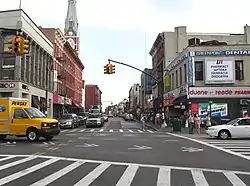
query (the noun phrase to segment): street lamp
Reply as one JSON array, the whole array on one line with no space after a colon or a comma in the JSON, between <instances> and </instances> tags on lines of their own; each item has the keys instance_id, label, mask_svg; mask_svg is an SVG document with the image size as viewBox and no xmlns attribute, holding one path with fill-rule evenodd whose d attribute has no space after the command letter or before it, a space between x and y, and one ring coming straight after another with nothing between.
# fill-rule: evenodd
<instances>
[{"instance_id":1,"label":"street lamp","mask_svg":"<svg viewBox=\"0 0 250 186\"><path fill-rule=\"evenodd\" d=\"M212 116L212 107L213 101L209 101L209 113L210 119Z\"/></svg>"}]
</instances>

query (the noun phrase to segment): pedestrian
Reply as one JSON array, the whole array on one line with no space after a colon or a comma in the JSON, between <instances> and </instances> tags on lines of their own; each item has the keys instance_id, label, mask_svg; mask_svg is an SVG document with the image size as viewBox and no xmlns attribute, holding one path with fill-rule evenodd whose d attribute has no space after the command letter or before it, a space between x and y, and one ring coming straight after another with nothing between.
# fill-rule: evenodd
<instances>
[{"instance_id":1,"label":"pedestrian","mask_svg":"<svg viewBox=\"0 0 250 186\"><path fill-rule=\"evenodd\" d=\"M145 125L146 119L143 113L141 116L140 122L141 120L141 128L144 132L145 130Z\"/></svg>"},{"instance_id":2,"label":"pedestrian","mask_svg":"<svg viewBox=\"0 0 250 186\"><path fill-rule=\"evenodd\" d=\"M190 114L188 118L188 125L190 133L193 133L194 119L194 115L192 114Z\"/></svg>"},{"instance_id":3,"label":"pedestrian","mask_svg":"<svg viewBox=\"0 0 250 186\"><path fill-rule=\"evenodd\" d=\"M200 135L198 134L200 134L200 130L201 120L198 114L195 114L194 120L195 124L196 134Z\"/></svg>"},{"instance_id":4,"label":"pedestrian","mask_svg":"<svg viewBox=\"0 0 250 186\"><path fill-rule=\"evenodd\" d=\"M211 122L210 113L208 113L205 119L205 127L207 131L208 127L209 127L211 126Z\"/></svg>"}]
</instances>

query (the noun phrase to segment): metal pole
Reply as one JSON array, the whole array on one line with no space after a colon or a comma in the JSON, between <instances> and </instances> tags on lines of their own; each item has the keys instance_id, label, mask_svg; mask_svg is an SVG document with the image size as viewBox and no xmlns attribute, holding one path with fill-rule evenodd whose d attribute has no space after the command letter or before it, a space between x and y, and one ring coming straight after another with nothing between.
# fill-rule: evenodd
<instances>
[{"instance_id":1,"label":"metal pole","mask_svg":"<svg viewBox=\"0 0 250 186\"><path fill-rule=\"evenodd\" d=\"M46 89L45 96L46 104L45 115L48 116L48 104L47 106L48 102L48 85L49 81L48 83L49 77L48 79L49 71L48 65L47 63L46 70L46 78L45 76L46 80Z\"/></svg>"}]
</instances>

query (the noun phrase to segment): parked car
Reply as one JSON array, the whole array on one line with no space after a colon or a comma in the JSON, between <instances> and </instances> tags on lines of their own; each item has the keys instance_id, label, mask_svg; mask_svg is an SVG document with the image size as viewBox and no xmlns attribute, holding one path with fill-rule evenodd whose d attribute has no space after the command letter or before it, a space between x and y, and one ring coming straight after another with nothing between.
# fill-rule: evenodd
<instances>
[{"instance_id":1,"label":"parked car","mask_svg":"<svg viewBox=\"0 0 250 186\"><path fill-rule=\"evenodd\" d=\"M79 124L81 126L86 124L86 119L82 116L78 116Z\"/></svg>"},{"instance_id":2,"label":"parked car","mask_svg":"<svg viewBox=\"0 0 250 186\"><path fill-rule=\"evenodd\" d=\"M206 131L206 132L209 136L218 138L222 139L239 138L246 138L250 136L250 118L248 117L246 118L237 118L233 120L232 120L226 124L214 126L208 127L208 128Z\"/></svg>"},{"instance_id":3,"label":"parked car","mask_svg":"<svg viewBox=\"0 0 250 186\"><path fill-rule=\"evenodd\" d=\"M104 124L104 120L103 120L101 115L100 114L96 114L90 113L88 116L86 123L86 127L88 128L89 127L102 127Z\"/></svg>"},{"instance_id":4,"label":"parked car","mask_svg":"<svg viewBox=\"0 0 250 186\"><path fill-rule=\"evenodd\" d=\"M59 124L60 128L78 128L79 126L79 121L77 115L72 113L68 113L70 114L65 114L61 115L61 117L59 119Z\"/></svg>"}]
</instances>

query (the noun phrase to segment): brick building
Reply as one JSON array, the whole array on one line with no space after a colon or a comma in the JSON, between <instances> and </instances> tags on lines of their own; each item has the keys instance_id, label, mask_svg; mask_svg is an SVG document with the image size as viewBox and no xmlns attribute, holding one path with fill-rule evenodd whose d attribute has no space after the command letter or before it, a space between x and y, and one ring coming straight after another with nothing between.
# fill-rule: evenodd
<instances>
[{"instance_id":1,"label":"brick building","mask_svg":"<svg viewBox=\"0 0 250 186\"><path fill-rule=\"evenodd\" d=\"M84 66L79 58L79 44L78 27L78 23L76 9L76 1L69 1L67 15L65 20L65 24L64 35L60 29L52 28L40 28L45 34L50 39L54 46L54 66L53 64L54 72L54 81L53 81L55 89L53 106L55 115L53 116L58 117L65 112L72 112L76 113L82 109L82 86L83 88L82 74Z\"/></svg>"},{"instance_id":2,"label":"brick building","mask_svg":"<svg viewBox=\"0 0 250 186\"><path fill-rule=\"evenodd\" d=\"M57 117L64 112L77 112L81 108L82 98L82 72L84 67L80 59L64 36L60 29L52 28L40 28L54 44L54 62L53 66L54 70L54 79L53 83L55 92L54 93L53 105L54 111L54 116Z\"/></svg>"},{"instance_id":3,"label":"brick building","mask_svg":"<svg viewBox=\"0 0 250 186\"><path fill-rule=\"evenodd\" d=\"M102 103L101 98L102 93L98 86L96 85L86 85L85 88L85 110L88 111L94 106L96 105L101 106Z\"/></svg>"}]
</instances>

